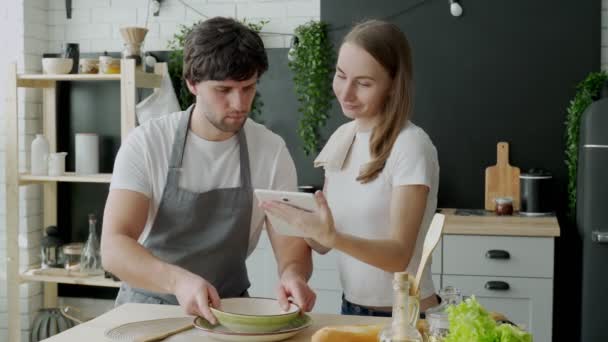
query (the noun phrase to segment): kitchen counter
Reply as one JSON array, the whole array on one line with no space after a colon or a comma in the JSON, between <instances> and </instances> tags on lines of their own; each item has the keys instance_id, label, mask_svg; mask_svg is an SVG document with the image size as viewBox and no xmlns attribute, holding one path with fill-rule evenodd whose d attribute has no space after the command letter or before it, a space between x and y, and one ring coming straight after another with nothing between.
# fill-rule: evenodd
<instances>
[{"instance_id":1,"label":"kitchen counter","mask_svg":"<svg viewBox=\"0 0 608 342\"><path fill-rule=\"evenodd\" d=\"M104 342L115 341L105 337L104 332L109 329L126 323L145 320L175 317L188 317L179 306L146 304L135 304L129 303L114 309L94 319L77 326L45 340L49 342L79 342L83 341L92 342ZM313 320L313 324L287 341L298 342L310 341L311 336L319 329L329 325L390 323L391 318L354 316L347 316L327 314L309 314ZM173 336L164 340L168 342L189 341L216 341L202 335L197 329L193 329Z\"/></svg>"},{"instance_id":2,"label":"kitchen counter","mask_svg":"<svg viewBox=\"0 0 608 342\"><path fill-rule=\"evenodd\" d=\"M510 216L498 216L491 213L479 210L458 210L458 212L463 212L467 215L456 215L457 209L452 209L446 208L439 211L446 215L443 233L455 235L490 235L513 236L540 237L556 237L560 236L560 229L556 216L530 217L516 215ZM470 213L478 213L485 213L482 215L468 215Z\"/></svg>"}]
</instances>

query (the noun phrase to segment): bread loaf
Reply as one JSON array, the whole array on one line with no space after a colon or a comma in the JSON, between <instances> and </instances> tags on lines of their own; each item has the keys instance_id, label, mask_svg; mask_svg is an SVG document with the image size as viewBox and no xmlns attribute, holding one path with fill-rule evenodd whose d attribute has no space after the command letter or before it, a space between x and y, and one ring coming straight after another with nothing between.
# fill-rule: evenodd
<instances>
[{"instance_id":1,"label":"bread loaf","mask_svg":"<svg viewBox=\"0 0 608 342\"><path fill-rule=\"evenodd\" d=\"M355 325L333 326L326 327L319 330L312 336L311 341L312 342L378 342L378 335L380 331L386 324L380 324L378 325Z\"/></svg>"},{"instance_id":2,"label":"bread loaf","mask_svg":"<svg viewBox=\"0 0 608 342\"><path fill-rule=\"evenodd\" d=\"M378 336L380 332L387 324L377 324L375 325L353 325L331 326L326 327L319 330L312 336L311 342L376 342L379 340ZM428 325L425 320L422 319L417 322L417 328L421 334L428 334Z\"/></svg>"}]
</instances>

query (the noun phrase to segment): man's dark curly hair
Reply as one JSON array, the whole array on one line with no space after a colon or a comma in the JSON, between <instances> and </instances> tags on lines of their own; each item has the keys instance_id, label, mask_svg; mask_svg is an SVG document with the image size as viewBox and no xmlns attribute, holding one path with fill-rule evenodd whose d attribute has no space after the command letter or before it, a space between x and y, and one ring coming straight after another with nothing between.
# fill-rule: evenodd
<instances>
[{"instance_id":1,"label":"man's dark curly hair","mask_svg":"<svg viewBox=\"0 0 608 342\"><path fill-rule=\"evenodd\" d=\"M183 74L184 78L195 84L207 80L234 80L239 81L246 80L256 75L260 77L268 68L268 62L266 52L261 38L256 32L234 19L221 17L214 17L196 25L186 37L184 49Z\"/></svg>"}]
</instances>

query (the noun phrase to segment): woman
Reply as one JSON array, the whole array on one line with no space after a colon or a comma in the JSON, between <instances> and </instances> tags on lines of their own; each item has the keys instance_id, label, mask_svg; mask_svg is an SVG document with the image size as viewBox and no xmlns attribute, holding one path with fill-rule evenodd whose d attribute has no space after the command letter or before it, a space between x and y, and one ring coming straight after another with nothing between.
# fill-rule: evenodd
<instances>
[{"instance_id":1,"label":"woman","mask_svg":"<svg viewBox=\"0 0 608 342\"><path fill-rule=\"evenodd\" d=\"M405 270L414 276L420 261L423 241L436 208L439 171L436 150L426 132L409 121L412 104L412 57L407 39L397 26L383 21L372 20L357 25L347 34L340 48L333 84L333 89L345 116L353 120L337 129L314 163L325 167L325 184L323 192L318 191L315 195L319 210L315 213L309 213L275 202L265 202L261 204L268 214L279 217L312 236L311 246L319 251L319 246L338 250L338 264L343 290L342 314L354 314L390 316L393 298L392 273ZM438 304L428 264L420 285L421 311Z\"/></svg>"}]
</instances>

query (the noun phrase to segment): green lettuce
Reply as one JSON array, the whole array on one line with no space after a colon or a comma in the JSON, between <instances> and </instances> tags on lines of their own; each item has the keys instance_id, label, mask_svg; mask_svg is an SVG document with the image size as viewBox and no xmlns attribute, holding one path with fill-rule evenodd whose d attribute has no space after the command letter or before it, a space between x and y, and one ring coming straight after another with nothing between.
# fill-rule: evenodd
<instances>
[{"instance_id":1,"label":"green lettuce","mask_svg":"<svg viewBox=\"0 0 608 342\"><path fill-rule=\"evenodd\" d=\"M497 325L495 321L490 317L488 313L473 296L467 299L456 306L451 306L447 308L449 322L450 324L450 332L444 340L446 342L532 342L532 336L516 327L508 324Z\"/></svg>"},{"instance_id":2,"label":"green lettuce","mask_svg":"<svg viewBox=\"0 0 608 342\"><path fill-rule=\"evenodd\" d=\"M532 336L531 334L520 329L519 328L509 324L502 324L497 326L498 338L497 342L510 342L515 341L528 342L532 342Z\"/></svg>"}]
</instances>

